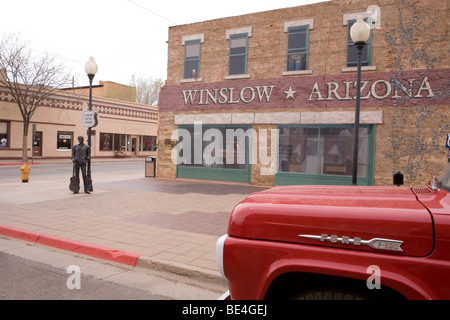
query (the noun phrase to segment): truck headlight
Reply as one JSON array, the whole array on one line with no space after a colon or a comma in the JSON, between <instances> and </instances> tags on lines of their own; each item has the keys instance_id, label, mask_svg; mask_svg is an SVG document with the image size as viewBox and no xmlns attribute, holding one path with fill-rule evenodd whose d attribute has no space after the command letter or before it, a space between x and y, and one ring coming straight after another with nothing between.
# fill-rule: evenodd
<instances>
[{"instance_id":1,"label":"truck headlight","mask_svg":"<svg viewBox=\"0 0 450 320\"><path fill-rule=\"evenodd\" d=\"M219 238L216 244L216 261L218 269L221 275L226 278L224 271L223 260L223 253L225 241L228 236L227 233Z\"/></svg>"}]
</instances>

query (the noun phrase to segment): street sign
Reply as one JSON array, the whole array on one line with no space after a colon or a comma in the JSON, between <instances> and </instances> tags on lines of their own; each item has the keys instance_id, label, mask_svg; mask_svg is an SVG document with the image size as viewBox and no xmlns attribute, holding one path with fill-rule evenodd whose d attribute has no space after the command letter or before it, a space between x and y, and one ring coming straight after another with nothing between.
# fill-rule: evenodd
<instances>
[{"instance_id":1,"label":"street sign","mask_svg":"<svg viewBox=\"0 0 450 320\"><path fill-rule=\"evenodd\" d=\"M450 133L448 133L446 143L446 148L450 148Z\"/></svg>"},{"instance_id":2,"label":"street sign","mask_svg":"<svg viewBox=\"0 0 450 320\"><path fill-rule=\"evenodd\" d=\"M97 115L98 115L97 111L83 111L83 115L82 124L84 127L88 127L88 128L97 126L98 124L98 119Z\"/></svg>"}]
</instances>

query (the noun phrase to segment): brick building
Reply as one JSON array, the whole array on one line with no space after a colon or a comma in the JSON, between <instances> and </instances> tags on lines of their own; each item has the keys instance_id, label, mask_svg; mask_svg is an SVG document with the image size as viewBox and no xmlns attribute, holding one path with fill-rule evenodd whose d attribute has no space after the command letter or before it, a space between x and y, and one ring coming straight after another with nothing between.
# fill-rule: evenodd
<instances>
[{"instance_id":1,"label":"brick building","mask_svg":"<svg viewBox=\"0 0 450 320\"><path fill-rule=\"evenodd\" d=\"M393 185L393 173L402 172L406 185L421 185L440 172L447 162L445 139L450 130L448 89L449 71L447 3L436 0L396 1L390 0L337 0L327 2L171 27L169 31L168 52L168 77L159 97L159 111L157 175L161 177L205 179L243 182L259 185L309 184L350 184L356 83L356 51L348 31L358 16L364 17L372 27L371 36L363 54L361 101L361 122L358 156L358 185Z\"/></svg>"}]
</instances>

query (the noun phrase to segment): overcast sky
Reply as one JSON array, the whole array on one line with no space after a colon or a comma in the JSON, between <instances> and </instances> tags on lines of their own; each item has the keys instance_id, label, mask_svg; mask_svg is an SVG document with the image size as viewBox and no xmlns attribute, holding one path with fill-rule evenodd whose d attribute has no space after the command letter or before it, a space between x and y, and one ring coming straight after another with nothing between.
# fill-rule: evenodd
<instances>
[{"instance_id":1,"label":"overcast sky","mask_svg":"<svg viewBox=\"0 0 450 320\"><path fill-rule=\"evenodd\" d=\"M146 78L157 78L166 79L167 70L167 51L168 27L173 26L244 14L284 8L325 1L326 0L228 0L224 1L198 0L183 1L179 0L78 0L74 1L62 0L16 0L12 1L3 1L0 22L0 34L19 34L21 40L28 42L29 47L38 54L44 52L59 55L71 70L78 86L88 85L88 80L84 70L84 65L92 55L100 67L93 83L97 84L99 80L116 82L129 85L132 74Z\"/></svg>"}]
</instances>

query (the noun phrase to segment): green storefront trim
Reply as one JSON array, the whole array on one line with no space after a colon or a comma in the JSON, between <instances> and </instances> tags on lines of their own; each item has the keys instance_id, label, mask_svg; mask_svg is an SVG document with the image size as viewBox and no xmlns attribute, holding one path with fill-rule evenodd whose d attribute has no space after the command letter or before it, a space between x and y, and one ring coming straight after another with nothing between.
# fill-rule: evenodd
<instances>
[{"instance_id":1,"label":"green storefront trim","mask_svg":"<svg viewBox=\"0 0 450 320\"><path fill-rule=\"evenodd\" d=\"M310 174L290 172L277 172L275 178L275 185L352 185L352 177L345 175L315 174ZM375 132L375 125L360 125L360 128L368 128L367 151L367 166L366 177L358 177L356 184L366 186L373 185L374 169ZM289 127L328 128L352 128L354 125L279 125L278 128Z\"/></svg>"},{"instance_id":2,"label":"green storefront trim","mask_svg":"<svg viewBox=\"0 0 450 320\"><path fill-rule=\"evenodd\" d=\"M212 168L193 167L183 166L177 166L177 177L180 178L192 179L221 181L234 182L250 183L250 177L249 170L228 169Z\"/></svg>"}]
</instances>

